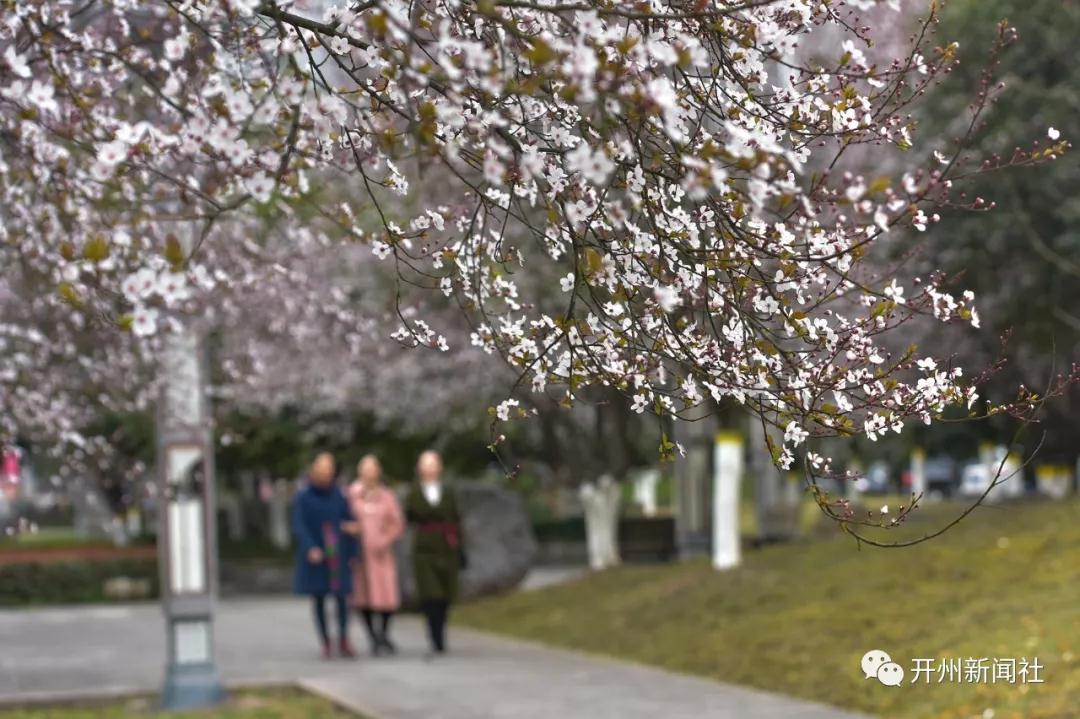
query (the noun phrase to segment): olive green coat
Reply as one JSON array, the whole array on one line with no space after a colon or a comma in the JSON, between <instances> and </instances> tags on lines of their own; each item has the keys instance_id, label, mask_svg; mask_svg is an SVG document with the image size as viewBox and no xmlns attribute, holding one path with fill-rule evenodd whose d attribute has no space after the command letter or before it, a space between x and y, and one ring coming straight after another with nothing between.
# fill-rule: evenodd
<instances>
[{"instance_id":1,"label":"olive green coat","mask_svg":"<svg viewBox=\"0 0 1080 719\"><path fill-rule=\"evenodd\" d=\"M457 500L452 488L443 483L439 504L433 505L429 504L420 487L414 483L405 500L406 519L415 530L413 543L412 558L418 598L421 602L429 600L455 600L458 592L458 572L463 561L464 535ZM457 546L453 546L446 532L432 531L432 524L452 527L456 530Z\"/></svg>"}]
</instances>

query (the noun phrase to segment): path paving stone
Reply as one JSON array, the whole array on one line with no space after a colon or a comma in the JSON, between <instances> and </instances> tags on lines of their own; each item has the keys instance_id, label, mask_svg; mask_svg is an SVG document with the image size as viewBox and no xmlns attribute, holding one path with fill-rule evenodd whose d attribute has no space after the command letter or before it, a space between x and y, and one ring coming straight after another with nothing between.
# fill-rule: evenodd
<instances>
[{"instance_id":1,"label":"path paving stone","mask_svg":"<svg viewBox=\"0 0 1080 719\"><path fill-rule=\"evenodd\" d=\"M318 658L307 603L298 598L226 600L220 603L214 632L218 663L227 684L296 683L376 719L656 719L856 719L859 715L808 702L627 663L603 659L451 627L451 655L426 661L423 628L417 617L396 617L393 628L400 655L391 658L325 661ZM114 606L0 611L0 703L156 691L163 675L163 619L156 603ZM360 627L353 625L355 645L364 646Z\"/></svg>"}]
</instances>

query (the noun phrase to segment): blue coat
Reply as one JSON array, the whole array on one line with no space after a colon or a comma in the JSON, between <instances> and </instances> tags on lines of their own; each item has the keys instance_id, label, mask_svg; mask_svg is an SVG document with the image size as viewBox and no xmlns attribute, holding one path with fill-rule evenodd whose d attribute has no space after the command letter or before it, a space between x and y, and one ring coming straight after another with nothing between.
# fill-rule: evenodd
<instances>
[{"instance_id":1,"label":"blue coat","mask_svg":"<svg viewBox=\"0 0 1080 719\"><path fill-rule=\"evenodd\" d=\"M294 591L299 594L334 594L347 595L352 592L352 576L349 564L358 554L358 544L355 538L341 531L341 523L352 519L348 504L341 490L336 484L322 490L306 484L295 495L292 512L293 529L297 545L296 569L294 579ZM309 563L307 555L312 547L323 549L324 559L318 564ZM328 546L336 547L336 551L328 551Z\"/></svg>"}]
</instances>

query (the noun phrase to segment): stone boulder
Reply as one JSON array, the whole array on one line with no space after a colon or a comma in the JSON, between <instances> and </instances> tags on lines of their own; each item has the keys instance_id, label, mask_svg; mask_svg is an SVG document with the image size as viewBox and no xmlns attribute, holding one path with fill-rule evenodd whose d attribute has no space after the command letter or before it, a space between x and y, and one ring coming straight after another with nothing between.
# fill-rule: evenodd
<instances>
[{"instance_id":1,"label":"stone boulder","mask_svg":"<svg viewBox=\"0 0 1080 719\"><path fill-rule=\"evenodd\" d=\"M538 549L523 498L515 491L489 483L475 481L454 483L453 489L456 493L463 517L468 565L461 575L461 598L471 598L506 591L515 587L522 581L534 562ZM411 568L412 529L395 545L404 605L415 605L415 584Z\"/></svg>"}]
</instances>

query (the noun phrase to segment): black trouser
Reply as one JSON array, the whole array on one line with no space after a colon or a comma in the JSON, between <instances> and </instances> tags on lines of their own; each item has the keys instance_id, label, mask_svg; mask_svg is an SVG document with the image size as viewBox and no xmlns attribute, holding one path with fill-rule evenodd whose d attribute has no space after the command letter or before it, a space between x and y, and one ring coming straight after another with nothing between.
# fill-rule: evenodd
<instances>
[{"instance_id":1,"label":"black trouser","mask_svg":"<svg viewBox=\"0 0 1080 719\"><path fill-rule=\"evenodd\" d=\"M359 611L365 625L370 640L373 646L377 646L381 644L390 644L388 633L390 624L393 614L391 611L383 611L366 608L361 608Z\"/></svg>"},{"instance_id":2,"label":"black trouser","mask_svg":"<svg viewBox=\"0 0 1080 719\"><path fill-rule=\"evenodd\" d=\"M323 643L329 646L330 640L326 619L325 602L327 594L314 594L313 599L313 607L317 630ZM346 604L346 597L340 593L332 595L336 601L336 605L339 641L345 641L347 637L348 612Z\"/></svg>"},{"instance_id":3,"label":"black trouser","mask_svg":"<svg viewBox=\"0 0 1080 719\"><path fill-rule=\"evenodd\" d=\"M445 631L449 607L449 601L445 599L432 599L422 601L422 609L427 621L428 634L432 649L436 652L441 653L445 651Z\"/></svg>"}]
</instances>

